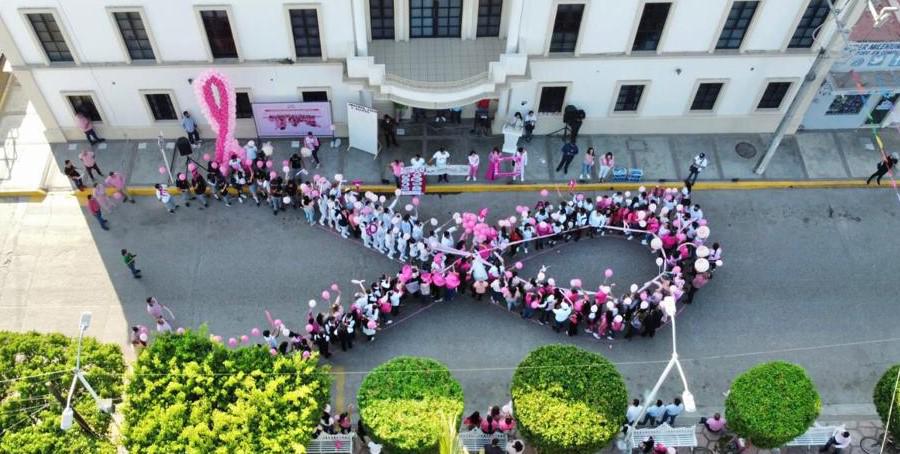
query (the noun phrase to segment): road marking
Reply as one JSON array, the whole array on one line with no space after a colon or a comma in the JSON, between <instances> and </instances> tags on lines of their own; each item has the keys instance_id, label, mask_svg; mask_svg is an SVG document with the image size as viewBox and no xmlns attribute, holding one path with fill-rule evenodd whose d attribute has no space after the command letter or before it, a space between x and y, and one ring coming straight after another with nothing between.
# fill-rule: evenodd
<instances>
[{"instance_id":1,"label":"road marking","mask_svg":"<svg viewBox=\"0 0 900 454\"><path fill-rule=\"evenodd\" d=\"M346 378L345 369L340 366L333 366L333 371L335 378L335 407L334 412L340 414L345 407L345 399L346 391L345 393Z\"/></svg>"}]
</instances>

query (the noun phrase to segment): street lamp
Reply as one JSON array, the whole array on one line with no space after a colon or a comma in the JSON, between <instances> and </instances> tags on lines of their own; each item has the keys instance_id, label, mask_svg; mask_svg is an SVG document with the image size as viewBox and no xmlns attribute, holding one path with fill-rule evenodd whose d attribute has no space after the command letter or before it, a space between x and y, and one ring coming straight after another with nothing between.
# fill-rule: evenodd
<instances>
[{"instance_id":1,"label":"street lamp","mask_svg":"<svg viewBox=\"0 0 900 454\"><path fill-rule=\"evenodd\" d=\"M92 317L91 312L83 312L81 316L79 327L79 333L76 362L74 369L74 374L66 401L66 405L62 413L60 427L63 430L68 430L72 425L74 414L71 402L77 383L80 382L88 391L97 404L100 411L107 413L111 412L113 407L111 399L101 399L96 393L86 379L80 366L83 335L90 325Z\"/></svg>"},{"instance_id":2,"label":"street lamp","mask_svg":"<svg viewBox=\"0 0 900 454\"><path fill-rule=\"evenodd\" d=\"M633 451L632 433L637 423L643 418L647 408L651 402L655 401L659 390L671 371L673 367L676 367L684 387L681 397L685 409L688 413L692 413L696 411L696 403L693 395L689 390L688 383L678 356L676 338L676 325L675 321L677 312L674 296L666 296L659 304L671 320L672 330L672 355L667 365L653 388L647 396L645 400L645 405L640 413L629 425L626 434L627 437L626 442L627 452Z\"/></svg>"}]
</instances>

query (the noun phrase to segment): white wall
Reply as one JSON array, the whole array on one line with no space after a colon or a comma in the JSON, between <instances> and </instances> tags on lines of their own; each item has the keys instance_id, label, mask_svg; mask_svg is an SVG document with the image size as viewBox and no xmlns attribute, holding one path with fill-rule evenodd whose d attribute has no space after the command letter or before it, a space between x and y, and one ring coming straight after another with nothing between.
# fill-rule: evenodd
<instances>
[{"instance_id":1,"label":"white wall","mask_svg":"<svg viewBox=\"0 0 900 454\"><path fill-rule=\"evenodd\" d=\"M152 82L140 77L141 68L125 67L93 72L87 69L61 69L51 68L35 70L34 75L53 113L68 136L79 137L70 106L61 91L91 91L105 120L99 129L111 138L130 137L153 137L161 130L178 132L180 128L177 122L154 122L140 90L171 90L174 94L173 102L179 111L189 110L199 115L200 110L188 78L195 78L207 66L168 66L154 69ZM299 89L321 89L329 86L334 120L340 129L346 121L346 102L358 102L360 87L352 84L334 84L344 75L341 64L317 64L265 66L235 65L216 68L229 77L237 90L250 89L252 102L299 101ZM254 136L251 121L239 121L238 136ZM115 131L103 126L114 125ZM197 120L205 122L201 114ZM210 128L201 128L208 133Z\"/></svg>"}]
</instances>

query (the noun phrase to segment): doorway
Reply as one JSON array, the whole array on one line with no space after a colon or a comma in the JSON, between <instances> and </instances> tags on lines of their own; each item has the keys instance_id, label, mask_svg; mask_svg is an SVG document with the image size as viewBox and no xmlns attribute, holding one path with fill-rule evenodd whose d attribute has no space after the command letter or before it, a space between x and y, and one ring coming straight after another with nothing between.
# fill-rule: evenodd
<instances>
[{"instance_id":1,"label":"doorway","mask_svg":"<svg viewBox=\"0 0 900 454\"><path fill-rule=\"evenodd\" d=\"M884 120L892 111L900 94L893 94L889 95L883 95L876 105L873 108L865 122L866 125L881 125Z\"/></svg>"},{"instance_id":2,"label":"doorway","mask_svg":"<svg viewBox=\"0 0 900 454\"><path fill-rule=\"evenodd\" d=\"M410 0L410 38L419 38L461 37L462 0Z\"/></svg>"}]
</instances>

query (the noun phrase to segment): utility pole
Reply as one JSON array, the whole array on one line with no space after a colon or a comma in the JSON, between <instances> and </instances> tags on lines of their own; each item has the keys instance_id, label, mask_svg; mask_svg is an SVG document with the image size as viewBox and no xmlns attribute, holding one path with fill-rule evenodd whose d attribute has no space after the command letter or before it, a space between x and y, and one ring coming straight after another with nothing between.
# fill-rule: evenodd
<instances>
[{"instance_id":1,"label":"utility pole","mask_svg":"<svg viewBox=\"0 0 900 454\"><path fill-rule=\"evenodd\" d=\"M92 429L87 422L73 407L72 410L72 414L75 420L86 434L94 438L101 438ZM67 405L67 401L63 397L55 383L48 381L46 385L48 389L53 396L59 403L64 409Z\"/></svg>"},{"instance_id":2,"label":"utility pole","mask_svg":"<svg viewBox=\"0 0 900 454\"><path fill-rule=\"evenodd\" d=\"M859 7L858 0L851 0L843 10L839 11L834 8L833 2L829 0L830 15L834 20L835 29L832 33L827 45L821 47L809 71L802 82L788 109L782 118L769 144L765 153L754 170L755 174L762 175L774 156L803 101L811 90L818 89L816 82L821 71L829 71L834 60L833 49L838 40L848 41L849 33L841 19L839 13L845 11L849 12L843 17L854 20L859 16L853 12ZM818 29L821 30L825 23Z\"/></svg>"}]
</instances>

